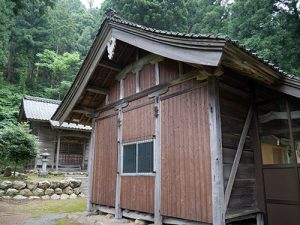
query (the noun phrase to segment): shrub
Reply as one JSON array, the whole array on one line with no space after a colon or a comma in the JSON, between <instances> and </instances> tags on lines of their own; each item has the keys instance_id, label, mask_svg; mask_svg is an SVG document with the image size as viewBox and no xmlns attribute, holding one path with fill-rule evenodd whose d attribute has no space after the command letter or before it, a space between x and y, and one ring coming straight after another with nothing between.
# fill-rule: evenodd
<instances>
[{"instance_id":1,"label":"shrub","mask_svg":"<svg viewBox=\"0 0 300 225\"><path fill-rule=\"evenodd\" d=\"M38 148L37 147L37 138L30 133L29 125L25 123L15 125L11 124L7 125L4 129L0 130L0 159L7 163L14 163L14 173L15 175L17 165L26 163L28 161L36 157Z\"/></svg>"}]
</instances>

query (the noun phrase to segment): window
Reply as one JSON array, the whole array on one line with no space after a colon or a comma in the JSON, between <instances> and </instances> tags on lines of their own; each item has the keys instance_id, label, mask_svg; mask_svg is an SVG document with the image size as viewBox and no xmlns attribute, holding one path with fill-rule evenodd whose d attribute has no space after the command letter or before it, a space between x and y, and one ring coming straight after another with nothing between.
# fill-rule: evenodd
<instances>
[{"instance_id":1,"label":"window","mask_svg":"<svg viewBox=\"0 0 300 225\"><path fill-rule=\"evenodd\" d=\"M153 140L144 141L133 143L125 144L123 145L122 160L122 173L125 174L146 174L153 173Z\"/></svg>"}]
</instances>

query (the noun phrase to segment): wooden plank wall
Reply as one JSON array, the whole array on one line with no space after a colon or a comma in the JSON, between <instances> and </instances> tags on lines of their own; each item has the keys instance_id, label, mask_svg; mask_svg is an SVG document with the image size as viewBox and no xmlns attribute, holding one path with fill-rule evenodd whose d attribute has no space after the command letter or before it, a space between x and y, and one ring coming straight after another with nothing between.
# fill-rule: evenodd
<instances>
[{"instance_id":1,"label":"wooden plank wall","mask_svg":"<svg viewBox=\"0 0 300 225\"><path fill-rule=\"evenodd\" d=\"M203 87L162 101L161 110L162 117L161 162L162 179L161 180L162 190L161 211L162 215L211 223L212 222L211 201L211 180L210 151L208 118L207 87Z\"/></svg>"},{"instance_id":2,"label":"wooden plank wall","mask_svg":"<svg viewBox=\"0 0 300 225\"><path fill-rule=\"evenodd\" d=\"M251 89L247 81L228 75L223 75L220 85L220 103L222 131L223 158L224 172L224 185L226 187L236 152L240 137L250 104L251 100ZM226 215L228 216L241 213L247 210L253 210L257 209L256 192L255 167L254 156L254 150L256 151L256 147L253 140L255 136L253 124L252 124L248 133L245 145L232 191Z\"/></svg>"},{"instance_id":3,"label":"wooden plank wall","mask_svg":"<svg viewBox=\"0 0 300 225\"><path fill-rule=\"evenodd\" d=\"M100 120L96 121L95 139L94 160L93 176L92 195L92 202L101 205L114 206L115 202L116 175L117 169L117 116L113 116Z\"/></svg>"},{"instance_id":4,"label":"wooden plank wall","mask_svg":"<svg viewBox=\"0 0 300 225\"><path fill-rule=\"evenodd\" d=\"M140 211L142 212L153 213L154 207L154 176L121 176L121 208ZM154 126L153 103L145 106L128 111L123 113L123 143L129 142L149 139L153 138L154 132ZM137 106L137 104L132 103L131 105Z\"/></svg>"},{"instance_id":5,"label":"wooden plank wall","mask_svg":"<svg viewBox=\"0 0 300 225\"><path fill-rule=\"evenodd\" d=\"M151 87L155 86L155 65L152 64L148 64L144 66L140 72L140 87L141 91L145 90Z\"/></svg>"},{"instance_id":6,"label":"wooden plank wall","mask_svg":"<svg viewBox=\"0 0 300 225\"><path fill-rule=\"evenodd\" d=\"M46 148L49 154L51 154L51 156L49 159L48 165L53 166L54 166L55 153L56 145L56 131L52 129L51 128L50 124L47 122L35 122L36 130L37 128L39 152L43 152ZM42 165L41 159L39 158L37 158L37 165Z\"/></svg>"}]
</instances>

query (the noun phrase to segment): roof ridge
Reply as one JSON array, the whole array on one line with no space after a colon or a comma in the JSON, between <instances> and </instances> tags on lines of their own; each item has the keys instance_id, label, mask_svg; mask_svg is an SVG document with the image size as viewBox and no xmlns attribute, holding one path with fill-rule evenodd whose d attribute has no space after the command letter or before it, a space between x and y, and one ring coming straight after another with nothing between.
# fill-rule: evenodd
<instances>
[{"instance_id":1,"label":"roof ridge","mask_svg":"<svg viewBox=\"0 0 300 225\"><path fill-rule=\"evenodd\" d=\"M24 95L23 98L24 99L34 101L47 103L60 105L59 104L62 102L59 100L50 99L46 98L38 97L34 96Z\"/></svg>"},{"instance_id":2,"label":"roof ridge","mask_svg":"<svg viewBox=\"0 0 300 225\"><path fill-rule=\"evenodd\" d=\"M205 38L212 39L223 40L234 45L243 51L247 53L253 57L257 60L270 67L275 71L281 74L282 78L295 80L299 82L300 81L300 77L296 76L297 75L290 74L281 69L277 66L270 60L263 56L259 55L254 51L250 49L245 45L236 40L233 39L227 35L210 34L198 33L191 33L177 32L158 29L149 27L130 21L119 16L116 11L112 9L108 9L106 13L106 19L113 22L121 24L126 25L140 29L154 33L184 38L196 38L194 39Z\"/></svg>"}]
</instances>

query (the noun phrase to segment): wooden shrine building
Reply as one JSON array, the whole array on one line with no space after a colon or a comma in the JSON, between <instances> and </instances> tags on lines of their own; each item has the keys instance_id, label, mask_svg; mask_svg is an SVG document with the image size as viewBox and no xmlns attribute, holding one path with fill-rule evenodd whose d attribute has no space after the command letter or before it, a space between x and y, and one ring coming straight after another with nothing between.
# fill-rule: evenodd
<instances>
[{"instance_id":1,"label":"wooden shrine building","mask_svg":"<svg viewBox=\"0 0 300 225\"><path fill-rule=\"evenodd\" d=\"M60 126L58 121L50 120L60 103L60 101L30 96L24 96L21 104L19 116L19 121L28 122L33 133L38 137L39 147L39 153L48 152L50 155L50 159L48 166L57 170L71 171L78 170L86 170L88 161L88 147L90 136L91 127L73 123L64 123ZM27 166L30 168L40 168L42 165L41 159L38 154L35 160L34 160Z\"/></svg>"},{"instance_id":2,"label":"wooden shrine building","mask_svg":"<svg viewBox=\"0 0 300 225\"><path fill-rule=\"evenodd\" d=\"M245 223L249 224L288 225L300 225L300 190L299 186L300 162L300 83L298 78L289 75L236 42L226 38L208 35L176 33L149 28L124 20L111 11L107 15L73 84L52 118L60 123L77 121L84 124L89 124L93 127L90 150L90 181L89 210L93 207L105 212L113 212L116 218L126 217L139 218L152 221L156 224L187 224L191 223L219 225Z\"/></svg>"}]
</instances>

